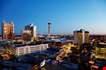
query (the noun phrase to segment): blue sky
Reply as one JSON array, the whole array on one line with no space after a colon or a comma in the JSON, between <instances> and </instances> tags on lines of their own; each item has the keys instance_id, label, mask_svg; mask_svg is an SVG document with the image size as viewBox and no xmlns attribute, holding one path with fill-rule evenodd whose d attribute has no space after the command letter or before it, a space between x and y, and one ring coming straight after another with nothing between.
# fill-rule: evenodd
<instances>
[{"instance_id":1,"label":"blue sky","mask_svg":"<svg viewBox=\"0 0 106 70\"><path fill-rule=\"evenodd\" d=\"M26 25L32 23L37 26L38 32L44 34L42 33L47 33L47 26L48 20L51 21L52 25L52 33L71 33L75 30L77 30L81 28L83 28L87 30L92 34L106 34L106 1L104 0L0 0L0 24L4 20L8 22L13 21L15 25L15 33L18 34L19 34L24 27Z\"/></svg>"}]
</instances>

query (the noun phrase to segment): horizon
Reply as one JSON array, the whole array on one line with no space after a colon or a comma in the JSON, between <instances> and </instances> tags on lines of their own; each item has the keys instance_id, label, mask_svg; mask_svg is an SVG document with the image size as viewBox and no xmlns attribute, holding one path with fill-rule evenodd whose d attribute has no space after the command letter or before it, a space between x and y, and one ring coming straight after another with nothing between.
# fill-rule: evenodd
<instances>
[{"instance_id":1,"label":"horizon","mask_svg":"<svg viewBox=\"0 0 106 70\"><path fill-rule=\"evenodd\" d=\"M11 21L13 21L15 26L15 32L16 34L20 34L22 29L24 29L24 26L32 23L37 26L37 30L39 34L46 34L48 33L47 26L49 20L52 23L51 34L62 34L62 33L66 34L68 33L73 34L73 31L82 29L82 28L90 32L90 34L93 34L106 35L106 30L105 25L106 27L106 19L105 21L106 15L106 1L104 0L66 0L68 1L62 0L29 0L0 0L0 11L1 9L0 16L0 23L1 25L2 21L6 21L7 23ZM1 31L1 26L0 29Z\"/></svg>"}]
</instances>

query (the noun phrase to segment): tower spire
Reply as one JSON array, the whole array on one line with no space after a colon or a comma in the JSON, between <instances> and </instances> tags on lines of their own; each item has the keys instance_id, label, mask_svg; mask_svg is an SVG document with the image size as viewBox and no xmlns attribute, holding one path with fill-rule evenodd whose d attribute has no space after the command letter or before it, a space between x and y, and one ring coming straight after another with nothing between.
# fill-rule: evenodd
<instances>
[{"instance_id":1,"label":"tower spire","mask_svg":"<svg viewBox=\"0 0 106 70\"><path fill-rule=\"evenodd\" d=\"M51 29L51 23L49 19L48 21L48 37L50 37Z\"/></svg>"}]
</instances>

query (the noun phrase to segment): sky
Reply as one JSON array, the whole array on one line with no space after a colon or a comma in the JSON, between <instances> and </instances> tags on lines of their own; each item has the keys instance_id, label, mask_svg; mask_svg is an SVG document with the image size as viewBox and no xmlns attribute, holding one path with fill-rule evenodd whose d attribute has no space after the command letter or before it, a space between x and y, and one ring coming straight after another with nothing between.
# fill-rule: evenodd
<instances>
[{"instance_id":1,"label":"sky","mask_svg":"<svg viewBox=\"0 0 106 70\"><path fill-rule=\"evenodd\" d=\"M88 31L92 34L106 34L106 1L104 0L0 0L0 24L4 21L8 22L13 21L15 26L15 32L16 34L20 34L22 29L24 29L24 26L29 24L33 24L37 26L37 32L41 34L47 34L48 30L48 22L49 20L52 24L51 25L51 33L53 34L70 33L72 34L74 30L78 30L82 28ZM0 26L0 31L1 29L1 24Z\"/></svg>"}]
</instances>

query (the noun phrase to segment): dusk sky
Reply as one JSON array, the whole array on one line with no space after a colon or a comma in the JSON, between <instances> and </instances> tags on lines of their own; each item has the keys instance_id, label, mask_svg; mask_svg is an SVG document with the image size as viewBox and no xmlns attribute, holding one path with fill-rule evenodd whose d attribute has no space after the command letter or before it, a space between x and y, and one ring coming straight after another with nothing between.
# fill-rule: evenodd
<instances>
[{"instance_id":1,"label":"dusk sky","mask_svg":"<svg viewBox=\"0 0 106 70\"><path fill-rule=\"evenodd\" d=\"M37 26L38 32L44 34L42 33L47 33L47 27L48 19L52 24L52 33L71 33L75 30L77 30L83 28L87 30L92 34L106 34L106 0L0 0L0 25L4 19L7 22L13 21L15 25L15 33L18 34L19 34L24 27L25 25L33 23L33 24ZM1 25L0 28L1 30Z\"/></svg>"}]
</instances>

